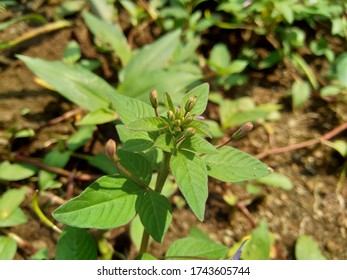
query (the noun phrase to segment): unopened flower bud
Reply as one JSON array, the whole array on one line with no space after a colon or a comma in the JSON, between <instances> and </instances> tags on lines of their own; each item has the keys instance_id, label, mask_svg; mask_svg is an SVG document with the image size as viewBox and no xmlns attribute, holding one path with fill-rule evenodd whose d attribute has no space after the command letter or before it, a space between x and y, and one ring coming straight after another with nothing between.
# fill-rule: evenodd
<instances>
[{"instance_id":1,"label":"unopened flower bud","mask_svg":"<svg viewBox=\"0 0 347 280\"><path fill-rule=\"evenodd\" d=\"M113 139L109 139L106 144L105 146L105 150L107 157L115 161L118 161L118 157L116 153L117 146L116 148L116 143Z\"/></svg>"},{"instance_id":2,"label":"unopened flower bud","mask_svg":"<svg viewBox=\"0 0 347 280\"><path fill-rule=\"evenodd\" d=\"M195 116L189 116L187 117L186 117L182 123L183 126L189 126L189 124L193 121L194 117Z\"/></svg>"},{"instance_id":3,"label":"unopened flower bud","mask_svg":"<svg viewBox=\"0 0 347 280\"><path fill-rule=\"evenodd\" d=\"M157 100L159 100L158 96L158 92L154 89L153 88L150 92L150 101L152 105L152 106L155 110L158 106L159 101Z\"/></svg>"},{"instance_id":4,"label":"unopened flower bud","mask_svg":"<svg viewBox=\"0 0 347 280\"><path fill-rule=\"evenodd\" d=\"M194 128L190 127L188 128L184 131L184 135L182 135L186 138L190 137L194 135L195 135L196 132Z\"/></svg>"},{"instance_id":5,"label":"unopened flower bud","mask_svg":"<svg viewBox=\"0 0 347 280\"><path fill-rule=\"evenodd\" d=\"M167 113L168 120L171 122L175 120L175 115L170 109Z\"/></svg>"},{"instance_id":6,"label":"unopened flower bud","mask_svg":"<svg viewBox=\"0 0 347 280\"><path fill-rule=\"evenodd\" d=\"M231 138L234 140L237 140L245 136L253 129L253 125L252 122L248 122L246 123L240 127L237 131L233 133Z\"/></svg>"},{"instance_id":7,"label":"unopened flower bud","mask_svg":"<svg viewBox=\"0 0 347 280\"><path fill-rule=\"evenodd\" d=\"M182 119L183 117L183 113L181 108L177 108L176 111L175 115L176 119Z\"/></svg>"},{"instance_id":8,"label":"unopened flower bud","mask_svg":"<svg viewBox=\"0 0 347 280\"><path fill-rule=\"evenodd\" d=\"M195 96L193 96L189 98L185 105L185 110L186 112L190 112L193 108L195 105L197 97Z\"/></svg>"}]
</instances>

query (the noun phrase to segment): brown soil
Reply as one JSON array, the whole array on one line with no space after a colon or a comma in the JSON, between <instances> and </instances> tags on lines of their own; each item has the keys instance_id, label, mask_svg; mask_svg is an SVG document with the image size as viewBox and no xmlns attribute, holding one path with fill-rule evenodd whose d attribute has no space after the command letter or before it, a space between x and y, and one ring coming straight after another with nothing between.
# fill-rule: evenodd
<instances>
[{"instance_id":1,"label":"brown soil","mask_svg":"<svg viewBox=\"0 0 347 280\"><path fill-rule=\"evenodd\" d=\"M303 234L311 235L318 243L324 255L329 259L347 259L347 211L345 205L347 198L347 185L345 181L341 193L337 195L335 191L343 162L342 158L325 145L321 144L287 153L269 156L262 160L277 172L287 175L293 181L294 187L290 192L268 187L262 188L263 196L259 199L254 199L247 207L255 221L265 219L276 240L273 255L273 259L293 259L296 239ZM33 74L19 61L12 55L15 53L52 60L60 58L68 42L77 30L68 28L63 30L42 36L2 54L8 63L1 65L0 109L1 113L0 124L0 134L5 133L11 126L28 127L36 129L75 107L57 94L41 87L35 83ZM290 108L286 95L292 83L284 69L279 68L270 73L250 73L250 84L235 89L236 95L246 93L260 103L277 101L285 104L280 119L270 124L272 129L270 134L260 123L249 136L236 144L237 148L254 155L258 154L273 147L280 147L318 137L337 126L339 122L335 114L324 101L316 97L312 98L304 108L293 112ZM208 233L216 241L231 246L253 230L251 223L238 208L228 205L223 199L223 194L231 191L241 200L250 197L243 186L211 180L209 184L210 195L208 201L205 222L199 222L187 207L174 209L173 221L162 244L152 243L151 252L159 258L175 239L187 236L191 226L197 226ZM49 146L55 142L56 137L68 136L74 131L72 119L58 124L40 129L34 139L15 142L11 149L28 156L42 156ZM33 250L43 246L49 248L50 258L54 258L54 250L57 239L57 234L43 226L33 212L29 199L23 206L29 219L27 224L10 229L31 245ZM131 259L135 256L135 248L129 245L126 227L113 231L114 243ZM41 207L48 216L57 205L43 199ZM9 155L8 146L0 144L1 161L7 159ZM17 260L30 257L25 249L16 254ZM210 104L208 114L216 116L215 107ZM26 182L34 191L36 181L32 179ZM0 182L0 193L9 186L4 182ZM75 189L77 194L84 185L77 183ZM25 108L30 109L30 113L22 116L21 111ZM136 31L134 42L139 45L141 40L136 38ZM11 184L12 187L20 186L19 182Z\"/></svg>"}]
</instances>

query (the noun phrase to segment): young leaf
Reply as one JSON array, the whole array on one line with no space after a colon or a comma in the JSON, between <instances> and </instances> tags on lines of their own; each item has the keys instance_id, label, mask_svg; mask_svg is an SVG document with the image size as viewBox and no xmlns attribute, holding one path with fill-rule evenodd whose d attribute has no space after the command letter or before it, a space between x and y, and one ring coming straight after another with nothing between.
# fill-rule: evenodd
<instances>
[{"instance_id":1,"label":"young leaf","mask_svg":"<svg viewBox=\"0 0 347 280\"><path fill-rule=\"evenodd\" d=\"M204 139L198 136L193 136L188 138L187 138L179 145L179 149L191 151L197 153L207 153L205 154L213 153L217 153L217 150L215 146L214 146Z\"/></svg>"},{"instance_id":2,"label":"young leaf","mask_svg":"<svg viewBox=\"0 0 347 280\"><path fill-rule=\"evenodd\" d=\"M97 248L95 240L91 237L85 229L76 228L70 227L66 227L61 234L58 241L55 254L56 260L97 260Z\"/></svg>"},{"instance_id":3,"label":"young leaf","mask_svg":"<svg viewBox=\"0 0 347 280\"><path fill-rule=\"evenodd\" d=\"M59 207L54 211L53 216L56 220L71 226L86 228L108 229L121 226L126 224L135 216L136 212L135 205L138 195L144 191L142 187L130 180L125 178L113 176L104 176L94 182L78 196Z\"/></svg>"},{"instance_id":4,"label":"young leaf","mask_svg":"<svg viewBox=\"0 0 347 280\"><path fill-rule=\"evenodd\" d=\"M172 212L171 204L166 197L159 193L154 191L147 191L140 195L136 204L136 208L138 211L140 219L145 228L153 238L156 242L161 242L163 237L169 226L171 224Z\"/></svg>"},{"instance_id":5,"label":"young leaf","mask_svg":"<svg viewBox=\"0 0 347 280\"><path fill-rule=\"evenodd\" d=\"M145 131L158 131L166 129L169 125L168 124L163 118L159 117L146 117L137 120L129 124L128 125L127 127L132 130Z\"/></svg>"},{"instance_id":6,"label":"young leaf","mask_svg":"<svg viewBox=\"0 0 347 280\"><path fill-rule=\"evenodd\" d=\"M105 108L109 107L109 102L106 95L111 95L115 93L114 89L105 81L101 78L89 71L77 66L69 66L57 61L47 61L37 58L32 58L20 55L16 56L25 63L34 73L36 75L50 85L58 92L66 98L77 105L90 111L94 111L101 108Z\"/></svg>"},{"instance_id":7,"label":"young leaf","mask_svg":"<svg viewBox=\"0 0 347 280\"><path fill-rule=\"evenodd\" d=\"M191 90L182 98L181 107L184 108L186 103L191 97L195 96L197 97L196 102L193 108L190 112L190 114L195 115L199 115L203 113L206 109L207 104L208 100L209 89L209 85L207 82L196 87Z\"/></svg>"},{"instance_id":8,"label":"young leaf","mask_svg":"<svg viewBox=\"0 0 347 280\"><path fill-rule=\"evenodd\" d=\"M14 257L16 253L17 249L17 245L16 241L11 238L2 236L0 236L0 260L12 260Z\"/></svg>"},{"instance_id":9,"label":"young leaf","mask_svg":"<svg viewBox=\"0 0 347 280\"><path fill-rule=\"evenodd\" d=\"M193 120L190 124L189 126L195 129L196 133L199 134L204 135L210 138L212 138L212 135L209 129L209 125L208 124L203 122L199 120Z\"/></svg>"},{"instance_id":10,"label":"young leaf","mask_svg":"<svg viewBox=\"0 0 347 280\"><path fill-rule=\"evenodd\" d=\"M28 191L28 187L23 187L19 189L11 189L5 192L0 198L0 220L6 219L14 213L14 212L20 205L23 202Z\"/></svg>"},{"instance_id":11,"label":"young leaf","mask_svg":"<svg viewBox=\"0 0 347 280\"><path fill-rule=\"evenodd\" d=\"M267 166L254 157L234 148L227 146L220 148L216 154L209 154L204 157L207 167L209 177L210 176L225 182L237 182L256 179L265 176L269 174L269 170Z\"/></svg>"},{"instance_id":12,"label":"young leaf","mask_svg":"<svg viewBox=\"0 0 347 280\"><path fill-rule=\"evenodd\" d=\"M284 190L291 190L293 187L293 185L290 179L286 176L282 174L274 172L264 177L257 179L257 182L270 186L278 187Z\"/></svg>"},{"instance_id":13,"label":"young leaf","mask_svg":"<svg viewBox=\"0 0 347 280\"><path fill-rule=\"evenodd\" d=\"M130 47L127 42L127 40L123 33L123 32L120 26L116 24L111 24L101 20L88 12L84 12L82 16L88 27L97 39L98 39L106 46L110 46L113 50L115 54L119 57L122 63L123 67L127 65L132 55Z\"/></svg>"},{"instance_id":14,"label":"young leaf","mask_svg":"<svg viewBox=\"0 0 347 280\"><path fill-rule=\"evenodd\" d=\"M318 245L311 237L306 235L301 235L298 239L295 246L295 255L297 260L326 260L326 258L321 252Z\"/></svg>"},{"instance_id":15,"label":"young leaf","mask_svg":"<svg viewBox=\"0 0 347 280\"><path fill-rule=\"evenodd\" d=\"M208 196L207 173L206 166L202 159L187 151L177 151L177 153L171 157L170 166L174 177L180 189L188 204L194 213L201 222L204 219L205 205Z\"/></svg>"},{"instance_id":16,"label":"young leaf","mask_svg":"<svg viewBox=\"0 0 347 280\"><path fill-rule=\"evenodd\" d=\"M222 245L206 239L205 238L187 237L186 238L175 240L171 245L166 253L166 257L173 256L177 256L182 257L186 257L186 259L191 259L195 257L211 259L221 259L225 258L228 248Z\"/></svg>"},{"instance_id":17,"label":"young leaf","mask_svg":"<svg viewBox=\"0 0 347 280\"><path fill-rule=\"evenodd\" d=\"M11 164L8 160L4 161L0 164L0 180L13 181L23 180L32 176L36 173L37 169L36 167L28 164L20 163L15 163Z\"/></svg>"},{"instance_id":18,"label":"young leaf","mask_svg":"<svg viewBox=\"0 0 347 280\"><path fill-rule=\"evenodd\" d=\"M246 242L243 248L242 253L242 259L247 260L268 260L270 256L271 239L270 234L270 233L267 228L265 221L261 221L258 227L253 230L250 240Z\"/></svg>"},{"instance_id":19,"label":"young leaf","mask_svg":"<svg viewBox=\"0 0 347 280\"><path fill-rule=\"evenodd\" d=\"M155 141L154 145L159 148L163 150L164 151L168 152L172 152L175 147L175 140L173 136L169 134L161 134Z\"/></svg>"},{"instance_id":20,"label":"young leaf","mask_svg":"<svg viewBox=\"0 0 347 280\"><path fill-rule=\"evenodd\" d=\"M124 124L128 124L137 120L143 117L154 117L155 115L154 109L148 104L136 99L123 95L117 93L113 93L108 96L111 102L119 116L121 120Z\"/></svg>"},{"instance_id":21,"label":"young leaf","mask_svg":"<svg viewBox=\"0 0 347 280\"><path fill-rule=\"evenodd\" d=\"M136 78L140 77L144 73L150 72L152 71L161 69L167 65L174 52L179 42L179 38L181 33L179 29L163 36L151 44L147 45L137 52L132 58L127 65L122 71L120 75L120 80L123 81L136 77Z\"/></svg>"}]
</instances>

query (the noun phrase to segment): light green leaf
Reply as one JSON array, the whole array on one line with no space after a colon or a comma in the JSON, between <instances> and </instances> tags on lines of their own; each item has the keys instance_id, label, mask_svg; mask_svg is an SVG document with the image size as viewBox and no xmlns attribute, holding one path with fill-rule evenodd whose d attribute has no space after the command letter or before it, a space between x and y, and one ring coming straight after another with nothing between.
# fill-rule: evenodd
<instances>
[{"instance_id":1,"label":"light green leaf","mask_svg":"<svg viewBox=\"0 0 347 280\"><path fill-rule=\"evenodd\" d=\"M188 138L187 138L179 145L179 149L191 151L197 153L205 153L207 154L212 153L216 153L217 151L216 147L214 146L204 139L198 136L193 136Z\"/></svg>"},{"instance_id":2,"label":"light green leaf","mask_svg":"<svg viewBox=\"0 0 347 280\"><path fill-rule=\"evenodd\" d=\"M83 119L78 122L77 125L95 125L102 124L114 121L116 119L116 115L115 112L107 108L101 108L97 110L89 113L83 117Z\"/></svg>"},{"instance_id":3,"label":"light green leaf","mask_svg":"<svg viewBox=\"0 0 347 280\"><path fill-rule=\"evenodd\" d=\"M11 189L5 192L0 198L0 220L2 220L6 219L11 216L14 212L20 205L23 202L28 191L28 187L23 187L19 189Z\"/></svg>"},{"instance_id":4,"label":"light green leaf","mask_svg":"<svg viewBox=\"0 0 347 280\"><path fill-rule=\"evenodd\" d=\"M306 235L301 235L298 239L295 246L295 255L297 260L326 260L326 258L321 252L317 243L311 237Z\"/></svg>"},{"instance_id":5,"label":"light green leaf","mask_svg":"<svg viewBox=\"0 0 347 280\"><path fill-rule=\"evenodd\" d=\"M181 257L186 257L186 259L191 259L195 257L205 258L210 259L221 259L225 258L228 248L224 246L202 238L190 237L185 238L176 240L171 245L166 253L166 257L173 256L178 256L182 259Z\"/></svg>"},{"instance_id":6,"label":"light green leaf","mask_svg":"<svg viewBox=\"0 0 347 280\"><path fill-rule=\"evenodd\" d=\"M287 22L287 23L292 24L294 20L294 13L292 7L289 5L287 5L291 2L287 3L279 2L274 2L275 7L278 12L282 15Z\"/></svg>"},{"instance_id":7,"label":"light green leaf","mask_svg":"<svg viewBox=\"0 0 347 280\"><path fill-rule=\"evenodd\" d=\"M225 182L239 182L247 180L251 180L259 178L265 176L269 174L269 168L264 164L254 157L234 148L226 146L219 149L217 154L209 154L203 157L207 165L208 175Z\"/></svg>"},{"instance_id":8,"label":"light green leaf","mask_svg":"<svg viewBox=\"0 0 347 280\"><path fill-rule=\"evenodd\" d=\"M303 81L295 81L292 86L291 95L292 95L293 103L293 107L296 108L297 108L303 105L305 101L307 101L309 98L311 94L311 91L310 86L307 82Z\"/></svg>"},{"instance_id":9,"label":"light green leaf","mask_svg":"<svg viewBox=\"0 0 347 280\"><path fill-rule=\"evenodd\" d=\"M28 222L28 220L26 216L23 211L19 208L16 208L10 215L3 219L1 217L0 222L0 227L10 227L24 224Z\"/></svg>"},{"instance_id":10,"label":"light green leaf","mask_svg":"<svg viewBox=\"0 0 347 280\"><path fill-rule=\"evenodd\" d=\"M122 63L123 67L127 65L132 55L130 47L127 42L127 40L121 28L118 24L111 24L104 21L96 17L88 12L84 12L82 16L87 25L89 29L94 35L97 39L101 41L103 45L111 47L115 53L120 59Z\"/></svg>"},{"instance_id":11,"label":"light green leaf","mask_svg":"<svg viewBox=\"0 0 347 280\"><path fill-rule=\"evenodd\" d=\"M17 249L17 245L16 241L11 238L2 236L0 236L0 260L12 260L14 257L16 253Z\"/></svg>"},{"instance_id":12,"label":"light green leaf","mask_svg":"<svg viewBox=\"0 0 347 280\"><path fill-rule=\"evenodd\" d=\"M143 117L148 117L155 116L155 112L153 108L148 104L134 98L129 97L121 94L113 93L108 96L113 105L121 120L124 124L128 124L137 120Z\"/></svg>"},{"instance_id":13,"label":"light green leaf","mask_svg":"<svg viewBox=\"0 0 347 280\"><path fill-rule=\"evenodd\" d=\"M274 172L264 177L257 179L257 182L270 186L278 187L284 190L291 190L293 187L293 185L290 179L286 176L282 174Z\"/></svg>"},{"instance_id":14,"label":"light green leaf","mask_svg":"<svg viewBox=\"0 0 347 280\"><path fill-rule=\"evenodd\" d=\"M199 120L193 120L189 126L195 129L196 133L199 134L204 135L210 138L212 138L212 135L210 131L209 126L208 124Z\"/></svg>"},{"instance_id":15,"label":"light green leaf","mask_svg":"<svg viewBox=\"0 0 347 280\"><path fill-rule=\"evenodd\" d=\"M131 221L130 228L130 236L132 243L133 244L134 244L138 252L141 246L142 237L144 229L144 228L138 215L136 215L134 219ZM150 240L149 243L153 240L150 236Z\"/></svg>"},{"instance_id":16,"label":"light green leaf","mask_svg":"<svg viewBox=\"0 0 347 280\"><path fill-rule=\"evenodd\" d=\"M191 90L182 98L181 107L184 108L186 103L189 99L190 98L195 96L197 97L196 102L193 108L190 112L190 114L195 115L199 115L203 113L206 109L207 104L208 100L209 88L209 84L205 83L196 87Z\"/></svg>"},{"instance_id":17,"label":"light green leaf","mask_svg":"<svg viewBox=\"0 0 347 280\"><path fill-rule=\"evenodd\" d=\"M21 55L17 55L18 58L23 61L30 69L36 75L50 85L58 92L66 98L77 105L90 111L94 111L101 108L105 108L109 107L109 103L107 95L111 95L116 92L106 81L89 71L76 65L74 66L70 66L58 61L47 61L42 59L29 57Z\"/></svg>"},{"instance_id":18,"label":"light green leaf","mask_svg":"<svg viewBox=\"0 0 347 280\"><path fill-rule=\"evenodd\" d=\"M178 151L177 154L173 155L170 162L170 166L174 177L178 185L180 190L185 198L188 204L194 213L201 222L204 218L205 208L206 201L208 196L207 173L206 166L202 159L187 151Z\"/></svg>"},{"instance_id":19,"label":"light green leaf","mask_svg":"<svg viewBox=\"0 0 347 280\"><path fill-rule=\"evenodd\" d=\"M130 180L125 178L113 176L104 176L93 183L78 196L59 207L54 211L53 216L56 220L71 226L86 228L108 229L121 226L126 224L135 216L136 212L135 205L138 195L144 191L142 187Z\"/></svg>"},{"instance_id":20,"label":"light green leaf","mask_svg":"<svg viewBox=\"0 0 347 280\"><path fill-rule=\"evenodd\" d=\"M225 74L231 75L236 73L240 73L247 67L248 63L248 61L244 60L240 60L236 59L238 60L233 60L230 64L227 69L227 73Z\"/></svg>"},{"instance_id":21,"label":"light green leaf","mask_svg":"<svg viewBox=\"0 0 347 280\"><path fill-rule=\"evenodd\" d=\"M151 72L147 72L141 73L141 75L132 77L128 79L121 83L117 89L117 92L120 94L139 99L143 101L148 102L149 98L148 98L150 90L154 88L160 93L164 92L168 92L174 97L182 91L184 91L188 86L202 78L201 73L192 73L184 71L176 71L170 68L167 70L156 70ZM181 98L175 98L174 101L181 100Z\"/></svg>"},{"instance_id":22,"label":"light green leaf","mask_svg":"<svg viewBox=\"0 0 347 280\"><path fill-rule=\"evenodd\" d=\"M84 126L80 128L79 129L79 130L70 137L66 144L68 149L71 151L74 151L82 147L91 139L94 132L95 127L93 126Z\"/></svg>"},{"instance_id":23,"label":"light green leaf","mask_svg":"<svg viewBox=\"0 0 347 280\"><path fill-rule=\"evenodd\" d=\"M271 238L270 233L267 228L265 221L262 220L258 226L253 230L250 240L246 242L243 248L242 253L242 259L247 260L268 260L270 257Z\"/></svg>"},{"instance_id":24,"label":"light green leaf","mask_svg":"<svg viewBox=\"0 0 347 280\"><path fill-rule=\"evenodd\" d=\"M81 52L79 44L76 41L72 40L71 40L68 44L64 52L63 57L63 62L66 64L68 64L72 65L78 61L81 57Z\"/></svg>"},{"instance_id":25,"label":"light green leaf","mask_svg":"<svg viewBox=\"0 0 347 280\"><path fill-rule=\"evenodd\" d=\"M148 253L144 253L141 255L136 257L135 260L157 260L157 258L152 255Z\"/></svg>"},{"instance_id":26,"label":"light green leaf","mask_svg":"<svg viewBox=\"0 0 347 280\"><path fill-rule=\"evenodd\" d=\"M11 164L8 160L4 161L0 164L0 180L13 181L23 180L32 176L36 173L37 169L36 167L28 164L20 163L15 163Z\"/></svg>"},{"instance_id":27,"label":"light green leaf","mask_svg":"<svg viewBox=\"0 0 347 280\"><path fill-rule=\"evenodd\" d=\"M95 240L91 237L85 229L69 227L66 227L61 234L58 241L55 254L56 260L97 260L97 248Z\"/></svg>"},{"instance_id":28,"label":"light green leaf","mask_svg":"<svg viewBox=\"0 0 347 280\"><path fill-rule=\"evenodd\" d=\"M163 36L155 41L154 43L147 45L137 52L132 58L127 65L122 71L120 75L120 80L123 81L134 78L138 78L145 73L161 69L168 65L170 59L179 42L179 38L181 33L179 29Z\"/></svg>"},{"instance_id":29,"label":"light green leaf","mask_svg":"<svg viewBox=\"0 0 347 280\"><path fill-rule=\"evenodd\" d=\"M216 44L211 50L208 62L211 65L212 69L217 70L219 68L227 68L230 63L231 59L230 53L226 45L224 44Z\"/></svg>"},{"instance_id":30,"label":"light green leaf","mask_svg":"<svg viewBox=\"0 0 347 280\"><path fill-rule=\"evenodd\" d=\"M170 225L171 224L172 212L171 204L165 196L154 191L147 191L138 197L136 205L140 219L142 223L147 231L157 242L161 242L165 233Z\"/></svg>"},{"instance_id":31,"label":"light green leaf","mask_svg":"<svg viewBox=\"0 0 347 280\"><path fill-rule=\"evenodd\" d=\"M347 52L343 52L337 57L334 63L334 68L336 77L339 82L343 85L347 87Z\"/></svg>"},{"instance_id":32,"label":"light green leaf","mask_svg":"<svg viewBox=\"0 0 347 280\"><path fill-rule=\"evenodd\" d=\"M154 131L158 131L166 129L169 125L163 118L159 117L146 117L137 120L127 125L128 128L132 130L145 131L149 131L147 132Z\"/></svg>"}]
</instances>

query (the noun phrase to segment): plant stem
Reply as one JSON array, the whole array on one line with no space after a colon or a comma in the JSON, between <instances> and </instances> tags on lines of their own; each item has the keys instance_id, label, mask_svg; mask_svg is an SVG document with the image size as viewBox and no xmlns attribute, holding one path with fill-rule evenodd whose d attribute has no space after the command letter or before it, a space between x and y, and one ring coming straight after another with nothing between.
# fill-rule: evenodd
<instances>
[{"instance_id":1,"label":"plant stem","mask_svg":"<svg viewBox=\"0 0 347 280\"><path fill-rule=\"evenodd\" d=\"M155 187L155 191L159 193L161 193L162 190L169 173L169 166L171 155L171 154L167 152L163 152L163 158L159 171L158 170L158 175ZM139 255L141 255L146 252L148 247L149 241L149 233L144 229L142 237L140 251L139 250Z\"/></svg>"}]
</instances>

